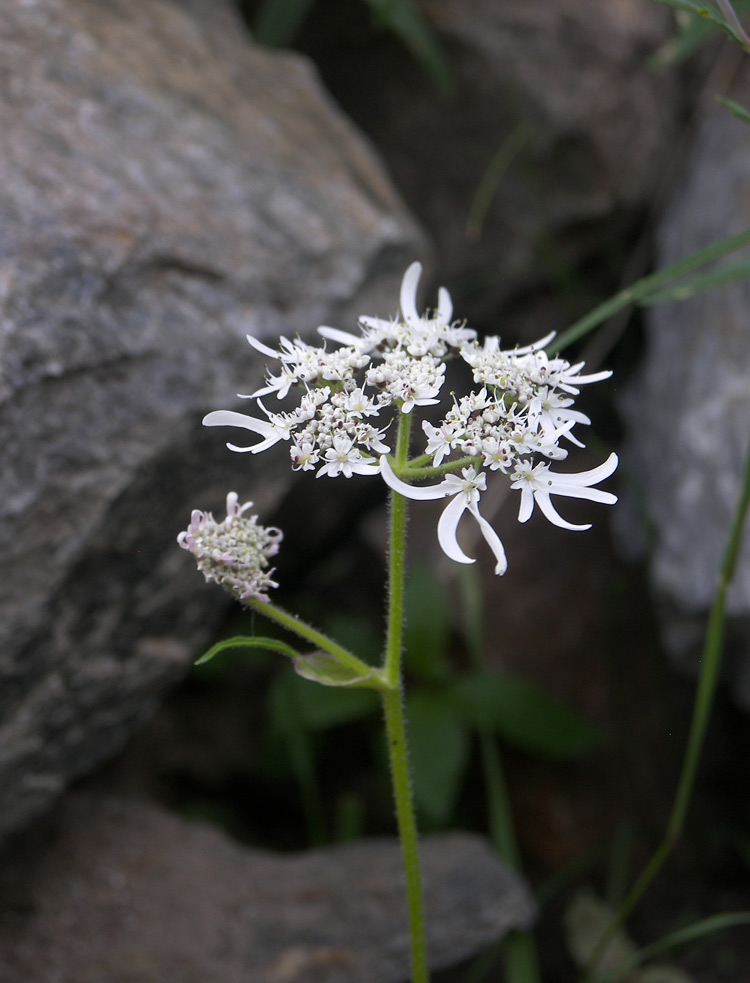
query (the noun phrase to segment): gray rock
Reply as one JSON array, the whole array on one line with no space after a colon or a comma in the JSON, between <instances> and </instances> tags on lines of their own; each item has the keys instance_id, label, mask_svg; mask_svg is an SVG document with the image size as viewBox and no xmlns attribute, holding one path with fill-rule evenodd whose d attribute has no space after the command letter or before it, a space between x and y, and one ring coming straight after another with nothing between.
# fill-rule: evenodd
<instances>
[{"instance_id":1,"label":"gray rock","mask_svg":"<svg viewBox=\"0 0 750 983\"><path fill-rule=\"evenodd\" d=\"M232 406L232 394L256 387L263 367L243 339L247 330L261 336L310 332L323 322L347 325L357 313L393 310L402 270L426 245L368 146L322 92L315 74L301 58L254 50L228 2L212 0L111 0L36 0L4 9L0 35L0 445L0 836L28 821L69 781L121 746L169 682L181 676L216 624L223 608L173 541L194 507L220 509L228 489L255 500L265 522L286 488L288 468L230 455L217 433L201 433L200 419L207 409Z\"/></svg>"},{"instance_id":2,"label":"gray rock","mask_svg":"<svg viewBox=\"0 0 750 983\"><path fill-rule=\"evenodd\" d=\"M42 847L27 836L0 868L0 963L4 983L161 983L165 981L247 983L399 983L408 976L409 945L399 846L396 840L372 840L295 855L276 855L239 846L205 824L187 823L138 801L70 795L56 817L56 828ZM472 835L454 833L426 837L421 846L431 967L436 969L466 958L514 928L529 927L535 909L524 884L499 861L484 840Z\"/></svg>"},{"instance_id":3,"label":"gray rock","mask_svg":"<svg viewBox=\"0 0 750 983\"><path fill-rule=\"evenodd\" d=\"M619 273L618 262L643 207L650 200L672 146L680 106L676 73L656 73L648 67L648 58L675 30L671 11L641 0L427 0L421 5L445 50L456 88L454 98L442 101L420 67L406 54L370 37L357 36L357 62L347 56L353 40L337 22L321 42L319 25L307 45L320 62L335 94L381 149L398 186L439 245L441 275L456 283L455 297L467 294L474 316L496 319L498 304L532 291L535 304L541 303L540 286L559 285L584 258L603 262L602 235L606 235L614 277ZM566 313L543 308L547 317L560 320ZM340 0L340 21L346 25L347 1ZM474 209L486 194L485 207ZM529 329L543 335L538 323ZM508 331L501 323L491 330Z\"/></svg>"},{"instance_id":4,"label":"gray rock","mask_svg":"<svg viewBox=\"0 0 750 983\"><path fill-rule=\"evenodd\" d=\"M622 403L629 435L624 458L640 486L647 525L651 532L651 574L654 591L661 605L665 640L674 657L693 663L706 629L706 618L717 584L717 575L739 494L750 429L750 282L743 281L698 295L688 301L654 307L648 313L646 353L642 369ZM750 227L750 128L719 107L702 121L687 169L663 220L659 235L658 266L667 265L711 243ZM750 537L746 534L727 607L733 633L750 638ZM750 660L738 653L734 674L735 695L750 709ZM631 548L638 539L633 509L620 511L621 540Z\"/></svg>"}]
</instances>

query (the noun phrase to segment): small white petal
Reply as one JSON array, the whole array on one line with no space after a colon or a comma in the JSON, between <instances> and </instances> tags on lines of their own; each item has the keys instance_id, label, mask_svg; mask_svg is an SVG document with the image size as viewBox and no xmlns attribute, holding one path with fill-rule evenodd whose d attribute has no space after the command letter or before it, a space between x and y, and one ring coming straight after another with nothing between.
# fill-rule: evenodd
<instances>
[{"instance_id":1,"label":"small white petal","mask_svg":"<svg viewBox=\"0 0 750 983\"><path fill-rule=\"evenodd\" d=\"M524 484L521 488L521 500L519 509L518 520L521 523L525 523L532 516L534 505L534 494L530 484Z\"/></svg>"}]
</instances>

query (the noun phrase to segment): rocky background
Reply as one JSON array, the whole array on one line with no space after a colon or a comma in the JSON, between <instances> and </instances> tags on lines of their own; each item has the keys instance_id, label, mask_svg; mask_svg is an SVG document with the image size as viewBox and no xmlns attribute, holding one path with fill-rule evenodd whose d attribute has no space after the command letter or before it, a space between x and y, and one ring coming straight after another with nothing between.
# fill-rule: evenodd
<instances>
[{"instance_id":1,"label":"rocky background","mask_svg":"<svg viewBox=\"0 0 750 983\"><path fill-rule=\"evenodd\" d=\"M744 101L750 73L730 42L710 41L685 67L656 70L649 60L675 34L672 13L649 0L426 0L419 6L447 55L453 95L443 96L398 39L374 26L367 3L333 0L311 11L290 53L261 49L252 40L253 4L218 0L33 0L8 6L0 24L0 735L0 978L4 983L179 980L337 981L405 979L407 943L388 920L399 898L383 872L395 864L396 845L368 840L280 857L263 849L307 845L296 785L274 763L278 746L264 729L272 667L234 663L198 679L189 668L210 640L233 631L235 615L174 544L193 507L219 509L233 486L297 546L279 561L285 596L318 620L331 602L380 628L383 498L343 482L297 483L280 457L236 458L199 420L256 385L263 370L243 336L309 335L321 322L348 327L360 313L391 313L404 267L420 257L475 327L525 342L566 326L620 286L750 224L750 129L712 99L717 92ZM750 286L740 283L609 324L581 351L588 364L615 369L610 391L590 397L599 441L622 449L621 508L581 538L537 522L519 528L510 503L494 503L511 566L502 582L486 577L488 661L522 674L588 717L607 738L603 751L561 765L505 748L508 776L530 880L537 884L630 834L635 864L647 854L668 810L689 716L697 658L750 433ZM686 847L636 927L647 942L686 918L746 906L750 826L744 764L750 733L750 550L746 541L729 605L726 672ZM425 840L437 968L456 964L535 917L529 887L488 852L476 766L468 765L460 822L475 833ZM366 726L318 739L324 791L367 806L351 828L391 835L390 806L383 799ZM729 943L688 952L681 965L696 980L737 982L750 954ZM573 978L560 938L560 894L537 918L550 980ZM413 549L456 591L434 548L434 522L427 516L412 523ZM378 906L355 924L331 915L350 903L353 880Z\"/></svg>"}]
</instances>

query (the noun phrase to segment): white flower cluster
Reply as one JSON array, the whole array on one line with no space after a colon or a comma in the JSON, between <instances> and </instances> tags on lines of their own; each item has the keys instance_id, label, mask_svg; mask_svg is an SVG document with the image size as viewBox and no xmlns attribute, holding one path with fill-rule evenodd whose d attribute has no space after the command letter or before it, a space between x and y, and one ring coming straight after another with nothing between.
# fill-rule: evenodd
<instances>
[{"instance_id":1,"label":"white flower cluster","mask_svg":"<svg viewBox=\"0 0 750 983\"><path fill-rule=\"evenodd\" d=\"M544 350L554 334L526 347L503 350L496 336L479 343L475 331L454 320L450 295L441 287L437 310L418 314L415 299L422 266L414 262L403 277L400 298L400 317L392 321L362 316L358 335L326 326L318 329L325 342L319 347L282 338L278 352L248 335L250 345L279 364L278 370L267 372L265 385L246 398L256 399L262 418L226 410L209 413L203 421L207 426L241 426L262 438L247 448L228 444L233 451L259 453L281 441L288 441L292 468L327 475L379 474L392 489L411 499L450 499L437 527L440 544L448 556L460 562L473 562L458 546L455 529L464 510L472 513L496 558L496 573L503 573L507 565L501 541L477 509L481 492L486 488L486 472L501 472L521 494L519 521L527 521L536 503L551 522L566 529L586 529L562 518L551 503L550 495L581 498L612 505L615 495L591 487L613 473L618 463L614 453L598 468L578 474L552 472L546 462L567 457L563 441L583 446L572 433L574 426L591 422L573 403L581 385L608 378L608 371L582 376L583 363L572 365L560 357L549 358ZM446 360L459 357L468 365L477 388L456 400L437 424L423 421L426 457L445 473L453 460L462 475L447 473L440 483L426 487L408 483L409 467L396 474L387 439L393 410L408 415L415 407L437 405L445 378ZM272 394L282 400L294 390L300 394L297 407L289 411L271 412L261 399ZM326 341L341 346L328 351ZM385 425L376 419L387 413Z\"/></svg>"},{"instance_id":2,"label":"white flower cluster","mask_svg":"<svg viewBox=\"0 0 750 983\"><path fill-rule=\"evenodd\" d=\"M266 528L257 523L257 516L248 517L243 514L253 505L251 501L239 506L237 493L229 492L226 502L226 518L220 523L216 522L212 514L194 510L187 530L180 533L177 538L180 546L192 552L206 581L218 583L241 601L251 597L268 602L266 591L279 585L270 578L274 570L268 570L268 560L278 552L282 535L281 531L272 527Z\"/></svg>"}]
</instances>

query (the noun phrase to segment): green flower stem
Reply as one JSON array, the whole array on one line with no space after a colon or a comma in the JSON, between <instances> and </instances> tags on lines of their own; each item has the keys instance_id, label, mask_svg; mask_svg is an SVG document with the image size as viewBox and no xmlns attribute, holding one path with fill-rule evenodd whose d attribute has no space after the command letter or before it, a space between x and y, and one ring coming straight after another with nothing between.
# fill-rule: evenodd
<instances>
[{"instance_id":1,"label":"green flower stem","mask_svg":"<svg viewBox=\"0 0 750 983\"><path fill-rule=\"evenodd\" d=\"M390 498L390 530L388 618L383 676L389 687L381 691L384 710L388 751L399 835L403 854L411 945L411 983L429 983L417 831L409 773L403 699L402 661L404 606L407 499L392 491ZM395 466L400 471L407 462L411 414L400 413L395 454Z\"/></svg>"},{"instance_id":2,"label":"green flower stem","mask_svg":"<svg viewBox=\"0 0 750 983\"><path fill-rule=\"evenodd\" d=\"M326 652L341 664L363 677L370 677L373 688L381 689L388 688L389 684L382 674L321 632L275 605L255 598L250 598L246 601L253 609L286 629L295 633L316 647Z\"/></svg>"},{"instance_id":3,"label":"green flower stem","mask_svg":"<svg viewBox=\"0 0 750 983\"><path fill-rule=\"evenodd\" d=\"M429 983L427 956L417 829L413 804L408 763L403 701L403 695L400 689L382 691L388 751L399 835L403 855L411 946L411 983Z\"/></svg>"},{"instance_id":4,"label":"green flower stem","mask_svg":"<svg viewBox=\"0 0 750 983\"><path fill-rule=\"evenodd\" d=\"M388 597L388 616L384 673L386 679L391 687L401 689L401 663L404 609L404 593L405 577L407 500L399 494L391 492L390 499L390 525ZM409 435L411 422L411 414L400 413L395 455L395 468L398 474L402 471L408 456Z\"/></svg>"},{"instance_id":5,"label":"green flower stem","mask_svg":"<svg viewBox=\"0 0 750 983\"><path fill-rule=\"evenodd\" d=\"M482 461L481 456L468 456L436 466L418 466L422 458L417 458L401 466L393 469L402 480L419 480L427 478L440 477L448 473L452 473L471 465L479 467Z\"/></svg>"},{"instance_id":6,"label":"green flower stem","mask_svg":"<svg viewBox=\"0 0 750 983\"><path fill-rule=\"evenodd\" d=\"M750 443L747 450L742 488L733 519L718 578L717 587L711 609L701 661L700 674L689 734L678 786L664 838L634 884L597 946L584 973L584 981L591 978L608 944L627 919L667 859L681 836L694 784L720 671L725 620L726 595L733 578L742 539L742 533L750 502Z\"/></svg>"}]
</instances>

